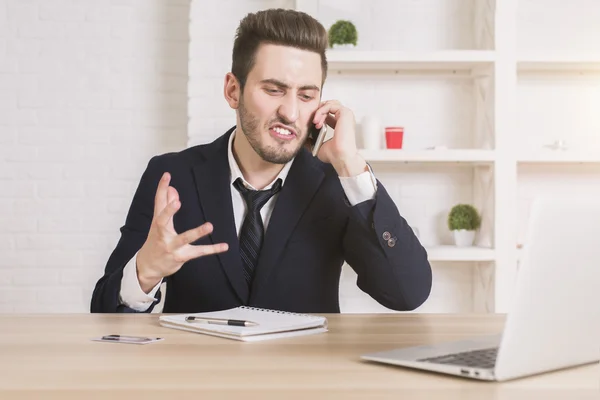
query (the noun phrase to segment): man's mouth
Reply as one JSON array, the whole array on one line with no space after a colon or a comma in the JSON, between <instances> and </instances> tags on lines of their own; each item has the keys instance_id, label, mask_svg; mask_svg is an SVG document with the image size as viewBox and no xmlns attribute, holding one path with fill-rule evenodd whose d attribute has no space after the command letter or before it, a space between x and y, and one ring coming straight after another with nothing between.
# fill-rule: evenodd
<instances>
[{"instance_id":1,"label":"man's mouth","mask_svg":"<svg viewBox=\"0 0 600 400\"><path fill-rule=\"evenodd\" d=\"M272 129L279 134L287 135L291 135L293 134L290 130L283 128L276 127Z\"/></svg>"},{"instance_id":2,"label":"man's mouth","mask_svg":"<svg viewBox=\"0 0 600 400\"><path fill-rule=\"evenodd\" d=\"M284 140L291 140L295 138L297 136L295 130L285 127L281 125L273 125L269 130L272 136L279 139Z\"/></svg>"}]
</instances>

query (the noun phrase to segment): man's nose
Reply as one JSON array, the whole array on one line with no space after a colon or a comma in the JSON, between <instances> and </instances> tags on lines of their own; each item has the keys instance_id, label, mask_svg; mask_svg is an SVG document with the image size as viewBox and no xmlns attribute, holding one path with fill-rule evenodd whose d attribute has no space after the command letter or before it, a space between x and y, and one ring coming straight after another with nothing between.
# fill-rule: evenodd
<instances>
[{"instance_id":1,"label":"man's nose","mask_svg":"<svg viewBox=\"0 0 600 400\"><path fill-rule=\"evenodd\" d=\"M284 119L290 123L294 123L299 117L299 105L298 100L295 96L291 95L286 95L283 99L281 104L278 110L279 115Z\"/></svg>"}]
</instances>

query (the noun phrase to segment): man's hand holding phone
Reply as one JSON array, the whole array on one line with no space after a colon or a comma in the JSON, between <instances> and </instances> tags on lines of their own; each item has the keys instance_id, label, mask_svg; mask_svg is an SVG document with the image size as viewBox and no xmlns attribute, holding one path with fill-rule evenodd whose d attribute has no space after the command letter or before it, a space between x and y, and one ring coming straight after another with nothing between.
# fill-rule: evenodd
<instances>
[{"instance_id":1,"label":"man's hand holding phone","mask_svg":"<svg viewBox=\"0 0 600 400\"><path fill-rule=\"evenodd\" d=\"M228 250L228 243L220 243L212 245L191 245L191 243L211 233L214 227L208 222L198 227L179 234L175 230L173 223L173 217L181 205L177 190L169 185L171 177L169 173L164 173L159 183L155 197L154 214L146 242L139 251L136 260L138 280L143 291L147 293L165 277L177 272L185 262L202 256L224 252Z\"/></svg>"},{"instance_id":2,"label":"man's hand holding phone","mask_svg":"<svg viewBox=\"0 0 600 400\"><path fill-rule=\"evenodd\" d=\"M365 160L358 154L358 150L356 144L356 125L353 112L336 100L323 101L315 113L312 121L317 129L321 129L325 124L335 129L332 139L323 143L317 155L321 161L332 164L339 176L355 176L367 170L367 165Z\"/></svg>"}]
</instances>

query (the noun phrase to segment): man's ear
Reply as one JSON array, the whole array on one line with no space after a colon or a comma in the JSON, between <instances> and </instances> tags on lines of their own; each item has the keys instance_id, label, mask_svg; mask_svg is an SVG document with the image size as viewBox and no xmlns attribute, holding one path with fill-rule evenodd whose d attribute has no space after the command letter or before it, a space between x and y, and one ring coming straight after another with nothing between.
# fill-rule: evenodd
<instances>
[{"instance_id":1,"label":"man's ear","mask_svg":"<svg viewBox=\"0 0 600 400\"><path fill-rule=\"evenodd\" d=\"M224 84L224 95L226 100L232 109L237 109L239 106L239 102L241 94L241 89L240 84L237 78L230 72L226 74Z\"/></svg>"}]
</instances>

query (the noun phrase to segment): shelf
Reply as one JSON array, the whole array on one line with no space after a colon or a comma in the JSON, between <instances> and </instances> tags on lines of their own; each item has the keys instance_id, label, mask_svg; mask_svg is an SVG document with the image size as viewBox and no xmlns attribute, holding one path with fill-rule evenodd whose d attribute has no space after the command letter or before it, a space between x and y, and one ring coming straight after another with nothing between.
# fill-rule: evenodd
<instances>
[{"instance_id":1,"label":"shelf","mask_svg":"<svg viewBox=\"0 0 600 400\"><path fill-rule=\"evenodd\" d=\"M469 71L482 66L492 66L495 56L493 51L464 50L446 51L439 51L419 53L413 52L344 50L329 50L327 54L329 70L444 70L464 70Z\"/></svg>"},{"instance_id":2,"label":"shelf","mask_svg":"<svg viewBox=\"0 0 600 400\"><path fill-rule=\"evenodd\" d=\"M473 150L469 149L465 150L444 149L432 150L410 150L396 149L374 150L367 150L363 149L358 151L367 162L382 162L405 163L413 162L426 163L485 163L483 164L493 163L495 159L495 152L492 150Z\"/></svg>"},{"instance_id":3,"label":"shelf","mask_svg":"<svg viewBox=\"0 0 600 400\"><path fill-rule=\"evenodd\" d=\"M531 56L520 58L517 62L517 67L519 71L600 71L600 57L598 56L583 55L579 56L556 56L551 55L547 56Z\"/></svg>"},{"instance_id":4,"label":"shelf","mask_svg":"<svg viewBox=\"0 0 600 400\"><path fill-rule=\"evenodd\" d=\"M543 151L525 154L518 157L518 163L522 165L529 164L596 164L600 163L600 153L588 153L565 151L551 151Z\"/></svg>"},{"instance_id":5,"label":"shelf","mask_svg":"<svg viewBox=\"0 0 600 400\"><path fill-rule=\"evenodd\" d=\"M451 261L489 262L495 260L495 253L494 249L477 247L459 247L447 245L448 246L439 246L427 247L428 258L430 262Z\"/></svg>"}]
</instances>

